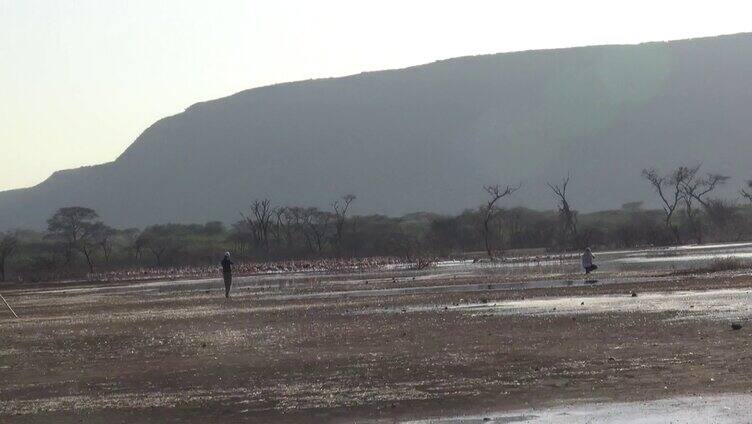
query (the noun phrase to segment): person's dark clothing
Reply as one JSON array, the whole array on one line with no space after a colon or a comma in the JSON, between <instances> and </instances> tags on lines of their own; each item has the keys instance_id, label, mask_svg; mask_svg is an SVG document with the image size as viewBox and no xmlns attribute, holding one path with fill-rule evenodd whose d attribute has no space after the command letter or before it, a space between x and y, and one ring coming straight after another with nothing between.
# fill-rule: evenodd
<instances>
[{"instance_id":1,"label":"person's dark clothing","mask_svg":"<svg viewBox=\"0 0 752 424\"><path fill-rule=\"evenodd\" d=\"M591 265L585 268L586 274L588 274L593 271L599 268L598 267L598 266L594 264Z\"/></svg>"},{"instance_id":2,"label":"person's dark clothing","mask_svg":"<svg viewBox=\"0 0 752 424\"><path fill-rule=\"evenodd\" d=\"M226 257L222 260L221 264L223 269L223 273L231 273L232 271L232 265L234 265L234 263L227 257Z\"/></svg>"},{"instance_id":3,"label":"person's dark clothing","mask_svg":"<svg viewBox=\"0 0 752 424\"><path fill-rule=\"evenodd\" d=\"M229 293L231 288L232 280L232 273L230 272L223 272L223 275L225 287L225 292L226 298L229 298Z\"/></svg>"},{"instance_id":4,"label":"person's dark clothing","mask_svg":"<svg viewBox=\"0 0 752 424\"><path fill-rule=\"evenodd\" d=\"M229 293L231 288L232 280L232 266L234 263L228 258L230 257L225 256L221 263L223 271L223 276L225 287L225 294L226 298L229 298Z\"/></svg>"}]
</instances>

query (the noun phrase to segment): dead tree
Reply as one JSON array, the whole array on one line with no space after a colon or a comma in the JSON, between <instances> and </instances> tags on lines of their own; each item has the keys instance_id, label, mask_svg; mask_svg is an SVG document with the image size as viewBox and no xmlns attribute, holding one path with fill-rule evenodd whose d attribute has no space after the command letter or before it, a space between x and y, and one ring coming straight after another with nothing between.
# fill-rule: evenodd
<instances>
[{"instance_id":1,"label":"dead tree","mask_svg":"<svg viewBox=\"0 0 752 424\"><path fill-rule=\"evenodd\" d=\"M251 206L251 213L248 217L241 213L241 215L248 224L250 230L254 245L257 249L262 248L268 251L269 246L268 239L272 216L273 213L270 200L266 199L261 200L255 200Z\"/></svg>"},{"instance_id":2,"label":"dead tree","mask_svg":"<svg viewBox=\"0 0 752 424\"><path fill-rule=\"evenodd\" d=\"M687 170L681 186L682 197L685 207L685 212L692 231L699 245L703 243L703 235L702 222L700 222L697 209L695 207L695 201L703 207L709 212L711 208L709 204L704 198L719 186L728 181L729 177L718 174L709 174L702 179L697 176L701 165L685 169Z\"/></svg>"},{"instance_id":3,"label":"dead tree","mask_svg":"<svg viewBox=\"0 0 752 424\"><path fill-rule=\"evenodd\" d=\"M678 227L673 224L673 217L683 195L682 186L691 173L689 168L681 166L672 172L672 173L666 176L660 176L655 168L643 169L642 173L643 177L649 181L660 198L662 202L662 206L664 213L664 223L666 227L673 235L677 244L681 243L681 238Z\"/></svg>"},{"instance_id":4,"label":"dead tree","mask_svg":"<svg viewBox=\"0 0 752 424\"><path fill-rule=\"evenodd\" d=\"M709 207L708 203L705 199L705 196L709 194L719 186L724 184L731 178L728 176L709 173L703 178L695 178L685 181L683 188L686 195L693 198L704 207ZM699 166L697 168L699 171Z\"/></svg>"},{"instance_id":5,"label":"dead tree","mask_svg":"<svg viewBox=\"0 0 752 424\"><path fill-rule=\"evenodd\" d=\"M546 183L558 199L558 207L559 215L562 225L562 231L565 237L569 237L573 247L577 247L579 240L578 228L577 227L578 221L577 212L571 209L567 196L567 190L572 176L568 174L564 179L563 177L561 184L556 184Z\"/></svg>"},{"instance_id":6,"label":"dead tree","mask_svg":"<svg viewBox=\"0 0 752 424\"><path fill-rule=\"evenodd\" d=\"M347 218L347 213L351 204L356 198L356 196L352 194L347 194L341 198L341 202L338 200L334 201L331 205L334 212L335 222L335 229L334 240L336 245L338 257L342 255L342 248L345 232L345 226Z\"/></svg>"},{"instance_id":7,"label":"dead tree","mask_svg":"<svg viewBox=\"0 0 752 424\"><path fill-rule=\"evenodd\" d=\"M487 254L492 259L494 258L491 240L491 224L497 216L499 211L496 204L499 200L512 194L521 188L521 184L514 186L507 185L503 190L500 184L496 184L494 185L486 185L483 188L489 196L488 201L481 208L483 228L484 242Z\"/></svg>"}]
</instances>

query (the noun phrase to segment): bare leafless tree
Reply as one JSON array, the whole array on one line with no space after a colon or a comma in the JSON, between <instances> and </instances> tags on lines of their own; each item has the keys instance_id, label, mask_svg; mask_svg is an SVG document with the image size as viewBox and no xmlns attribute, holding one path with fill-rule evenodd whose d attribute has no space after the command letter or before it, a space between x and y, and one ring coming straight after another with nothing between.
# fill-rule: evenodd
<instances>
[{"instance_id":1,"label":"bare leafless tree","mask_svg":"<svg viewBox=\"0 0 752 424\"><path fill-rule=\"evenodd\" d=\"M702 178L698 176L701 164L693 167L683 168L686 170L680 188L682 193L681 197L685 206L685 212L692 231L698 243L703 243L703 225L700 219L697 208L695 208L695 201L705 208L706 211L710 212L710 206L704 197L729 180L729 177L718 174L709 174Z\"/></svg>"},{"instance_id":2,"label":"bare leafless tree","mask_svg":"<svg viewBox=\"0 0 752 424\"><path fill-rule=\"evenodd\" d=\"M567 190L572 177L568 173L567 176L563 178L560 184L555 184L547 183L548 186L557 198L559 215L562 225L562 231L565 237L569 237L572 245L574 248L578 244L579 238L577 226L578 222L577 212L572 210L567 196Z\"/></svg>"},{"instance_id":3,"label":"bare leafless tree","mask_svg":"<svg viewBox=\"0 0 752 424\"><path fill-rule=\"evenodd\" d=\"M294 231L302 237L306 247L309 252L314 252L315 248L310 228L313 213L318 209L314 208L307 208L295 206L288 208L288 212L291 223L289 227L291 232ZM294 237L292 233L290 237Z\"/></svg>"},{"instance_id":4,"label":"bare leafless tree","mask_svg":"<svg viewBox=\"0 0 752 424\"><path fill-rule=\"evenodd\" d=\"M662 201L662 206L664 213L664 223L667 229L672 233L677 244L682 240L677 226L673 224L673 218L680 201L682 200L683 194L682 187L684 183L691 175L691 171L689 168L682 166L673 171L670 175L664 176L660 175L657 170L653 168L643 169L642 174L644 178L648 180Z\"/></svg>"},{"instance_id":5,"label":"bare leafless tree","mask_svg":"<svg viewBox=\"0 0 752 424\"><path fill-rule=\"evenodd\" d=\"M312 240L315 244L315 250L319 253L323 252L328 237L330 232L329 228L333 217L333 214L319 210L315 208L309 208L308 212L305 217L308 230Z\"/></svg>"},{"instance_id":6,"label":"bare leafless tree","mask_svg":"<svg viewBox=\"0 0 752 424\"><path fill-rule=\"evenodd\" d=\"M718 187L726 183L731 177L718 174L709 173L703 178L697 178L697 171L699 171L699 166L696 168L692 168L697 170L692 174L692 178L686 179L683 184L683 190L686 195L694 199L704 207L708 207L708 203L704 198Z\"/></svg>"},{"instance_id":7,"label":"bare leafless tree","mask_svg":"<svg viewBox=\"0 0 752 424\"><path fill-rule=\"evenodd\" d=\"M273 214L273 210L269 199L264 199L260 200L255 200L251 206L251 212L249 216L245 216L242 212L241 215L248 224L254 244L257 249L262 248L268 251L269 245L269 231Z\"/></svg>"},{"instance_id":8,"label":"bare leafless tree","mask_svg":"<svg viewBox=\"0 0 752 424\"><path fill-rule=\"evenodd\" d=\"M335 222L335 230L334 239L336 246L338 256L342 256L342 248L345 232L345 226L347 218L347 213L352 203L356 198L356 196L352 194L347 194L339 200L335 200L331 205L334 212Z\"/></svg>"},{"instance_id":9,"label":"bare leafless tree","mask_svg":"<svg viewBox=\"0 0 752 424\"><path fill-rule=\"evenodd\" d=\"M503 188L500 184L495 184L493 185L487 185L483 187L484 191L490 196L487 201L481 208L482 215L483 232L485 248L489 258L494 258L493 250L494 251L491 241L491 224L498 215L499 210L496 205L498 201L512 194L521 188L521 184L513 186L508 185Z\"/></svg>"}]
</instances>

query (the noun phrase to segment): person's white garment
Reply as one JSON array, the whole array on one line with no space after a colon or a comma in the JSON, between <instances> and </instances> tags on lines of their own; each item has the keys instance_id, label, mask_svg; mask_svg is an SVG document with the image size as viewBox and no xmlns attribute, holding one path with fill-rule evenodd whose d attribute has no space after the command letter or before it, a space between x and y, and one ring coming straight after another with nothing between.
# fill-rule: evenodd
<instances>
[{"instance_id":1,"label":"person's white garment","mask_svg":"<svg viewBox=\"0 0 752 424\"><path fill-rule=\"evenodd\" d=\"M582 267L586 269L592 266L593 264L594 255L593 255L591 250L589 249L590 248L586 249L582 256Z\"/></svg>"}]
</instances>

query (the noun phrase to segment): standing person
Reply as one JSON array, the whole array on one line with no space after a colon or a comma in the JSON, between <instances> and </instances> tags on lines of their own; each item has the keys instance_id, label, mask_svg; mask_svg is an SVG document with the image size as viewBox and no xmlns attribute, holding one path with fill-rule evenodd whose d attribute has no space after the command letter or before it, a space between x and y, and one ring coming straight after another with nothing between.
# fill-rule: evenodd
<instances>
[{"instance_id":1,"label":"standing person","mask_svg":"<svg viewBox=\"0 0 752 424\"><path fill-rule=\"evenodd\" d=\"M589 273L595 270L599 267L592 262L595 258L590 247L587 247L584 252L582 256L582 265L584 269L586 274L591 274Z\"/></svg>"},{"instance_id":2,"label":"standing person","mask_svg":"<svg viewBox=\"0 0 752 424\"><path fill-rule=\"evenodd\" d=\"M228 299L230 291L232 282L232 265L235 265L230 259L230 253L226 252L222 261L221 262L225 287L225 295Z\"/></svg>"}]
</instances>

